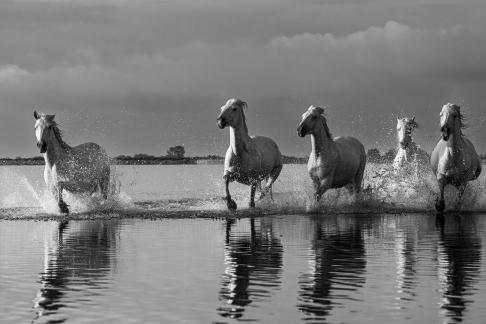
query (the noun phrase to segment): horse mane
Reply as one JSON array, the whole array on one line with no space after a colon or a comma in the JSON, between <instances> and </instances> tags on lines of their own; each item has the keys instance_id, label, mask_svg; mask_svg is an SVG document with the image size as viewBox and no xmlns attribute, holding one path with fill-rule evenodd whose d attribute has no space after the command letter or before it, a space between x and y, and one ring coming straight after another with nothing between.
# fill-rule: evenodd
<instances>
[{"instance_id":1,"label":"horse mane","mask_svg":"<svg viewBox=\"0 0 486 324\"><path fill-rule=\"evenodd\" d=\"M448 104L450 108L454 110L456 112L458 121L459 121L460 130L460 134L463 135L462 130L467 128L468 126L466 123L466 118L462 112L461 113L461 108L459 105L455 104Z\"/></svg>"},{"instance_id":2,"label":"horse mane","mask_svg":"<svg viewBox=\"0 0 486 324\"><path fill-rule=\"evenodd\" d=\"M329 129L327 124L327 120L324 114L320 114L321 119L322 123L323 126L327 136L328 136L329 139L333 140L333 137Z\"/></svg>"},{"instance_id":3,"label":"horse mane","mask_svg":"<svg viewBox=\"0 0 486 324\"><path fill-rule=\"evenodd\" d=\"M243 111L243 109L241 109L242 121L244 128L246 132L247 134L248 132L248 128L246 122L246 117Z\"/></svg>"},{"instance_id":4,"label":"horse mane","mask_svg":"<svg viewBox=\"0 0 486 324\"><path fill-rule=\"evenodd\" d=\"M63 140L62 135L63 133L59 125L56 121L52 120L50 123L55 136L58 141L63 148L69 148L70 146Z\"/></svg>"}]
</instances>

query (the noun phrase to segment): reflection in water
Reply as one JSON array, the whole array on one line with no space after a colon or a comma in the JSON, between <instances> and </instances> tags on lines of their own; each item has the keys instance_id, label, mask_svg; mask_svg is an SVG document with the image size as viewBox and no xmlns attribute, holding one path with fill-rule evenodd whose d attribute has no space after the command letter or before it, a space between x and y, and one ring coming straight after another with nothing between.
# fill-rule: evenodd
<instances>
[{"instance_id":1,"label":"reflection in water","mask_svg":"<svg viewBox=\"0 0 486 324\"><path fill-rule=\"evenodd\" d=\"M276 289L280 286L283 247L279 239L274 236L272 219L259 218L256 226L255 219L250 218L250 233L232 233L231 228L235 220L228 220L226 224L225 264L226 268L221 282L220 298L226 305L219 307L218 312L222 317L237 318L242 318L246 306L255 301L262 301L271 296L271 290Z\"/></svg>"},{"instance_id":2,"label":"reflection in water","mask_svg":"<svg viewBox=\"0 0 486 324\"><path fill-rule=\"evenodd\" d=\"M61 221L54 239L45 242L45 261L44 270L40 275L40 281L41 287L35 300L34 308L36 312L35 320L43 319L48 323L62 323L67 319L60 314L60 310L68 305L66 294L70 292L80 292L85 299L94 294L93 289L88 292L88 288L106 287L105 279L112 267L112 256L115 250L119 225L117 221L91 221L73 222ZM77 301L70 301L75 305Z\"/></svg>"},{"instance_id":3,"label":"reflection in water","mask_svg":"<svg viewBox=\"0 0 486 324\"><path fill-rule=\"evenodd\" d=\"M354 217L346 220L335 218L316 216L312 223L314 234L312 241L312 256L310 273L303 274L300 279L299 303L298 308L304 315L303 320L309 322L324 321L335 305L339 303L339 299L349 299L352 292L363 286L365 279L365 250L361 227Z\"/></svg>"},{"instance_id":4,"label":"reflection in water","mask_svg":"<svg viewBox=\"0 0 486 324\"><path fill-rule=\"evenodd\" d=\"M405 231L396 229L395 252L397 259L396 281L397 295L398 293L397 308L402 307L401 302L404 301L412 301L415 296L414 288L416 285L416 270L415 270L417 262L417 246L415 234L416 234L414 229L409 228L409 229Z\"/></svg>"},{"instance_id":5,"label":"reflection in water","mask_svg":"<svg viewBox=\"0 0 486 324\"><path fill-rule=\"evenodd\" d=\"M446 217L442 215L437 215L437 224L440 231L440 239L438 247L439 271L439 278L442 297L441 308L445 310L445 315L454 322L461 322L468 303L472 302L472 298L465 298L465 296L473 294L476 289L474 287L480 276L481 258L481 240L476 231L476 223L472 217L465 218L465 216L453 215Z\"/></svg>"}]
</instances>

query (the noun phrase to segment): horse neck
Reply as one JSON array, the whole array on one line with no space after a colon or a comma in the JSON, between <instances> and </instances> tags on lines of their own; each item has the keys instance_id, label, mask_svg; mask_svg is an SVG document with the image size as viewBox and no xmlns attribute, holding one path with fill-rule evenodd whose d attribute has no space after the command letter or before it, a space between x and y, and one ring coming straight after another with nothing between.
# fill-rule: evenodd
<instances>
[{"instance_id":1,"label":"horse neck","mask_svg":"<svg viewBox=\"0 0 486 324\"><path fill-rule=\"evenodd\" d=\"M234 154L237 156L241 155L248 151L248 147L251 140L248 134L248 130L246 126L246 123L243 118L240 123L234 127L232 125L230 128L230 145Z\"/></svg>"},{"instance_id":2,"label":"horse neck","mask_svg":"<svg viewBox=\"0 0 486 324\"><path fill-rule=\"evenodd\" d=\"M452 147L453 151L456 152L462 152L463 144L463 136L461 130L461 126L457 123L456 123L454 128L450 135L450 139L446 142L447 146Z\"/></svg>"},{"instance_id":3,"label":"horse neck","mask_svg":"<svg viewBox=\"0 0 486 324\"><path fill-rule=\"evenodd\" d=\"M47 165L51 167L64 155L72 148L66 143L65 143L61 137L58 131L51 135L51 140L48 144L46 153L44 154L44 158Z\"/></svg>"},{"instance_id":4,"label":"horse neck","mask_svg":"<svg viewBox=\"0 0 486 324\"><path fill-rule=\"evenodd\" d=\"M328 134L328 133L323 126L319 130L311 134L311 138L312 150L315 154L317 156L319 156L323 154L332 150L335 150L335 145L336 145L334 141Z\"/></svg>"}]
</instances>

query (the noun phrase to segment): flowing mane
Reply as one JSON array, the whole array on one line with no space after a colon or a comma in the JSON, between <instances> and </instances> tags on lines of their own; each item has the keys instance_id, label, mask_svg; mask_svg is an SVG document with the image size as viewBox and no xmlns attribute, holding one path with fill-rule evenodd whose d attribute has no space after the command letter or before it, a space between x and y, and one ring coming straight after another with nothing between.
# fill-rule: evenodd
<instances>
[{"instance_id":1,"label":"flowing mane","mask_svg":"<svg viewBox=\"0 0 486 324\"><path fill-rule=\"evenodd\" d=\"M462 130L467 128L467 124L465 123L466 119L466 118L462 112L461 113L461 108L459 105L455 104L449 104L449 107L455 111L457 115L457 118L459 122L461 133L461 135L465 135L462 132Z\"/></svg>"},{"instance_id":2,"label":"flowing mane","mask_svg":"<svg viewBox=\"0 0 486 324\"><path fill-rule=\"evenodd\" d=\"M323 126L327 136L328 136L329 139L333 140L333 137L329 129L327 124L327 120L324 114L320 114L321 119L322 123Z\"/></svg>"},{"instance_id":3,"label":"flowing mane","mask_svg":"<svg viewBox=\"0 0 486 324\"><path fill-rule=\"evenodd\" d=\"M241 109L242 121L242 123L246 132L247 134L248 132L248 128L246 122L246 117L243 111L243 109Z\"/></svg>"},{"instance_id":4,"label":"flowing mane","mask_svg":"<svg viewBox=\"0 0 486 324\"><path fill-rule=\"evenodd\" d=\"M54 135L58 141L62 148L63 147L65 149L71 147L63 140L62 135L63 133L58 123L54 120L53 120L50 122Z\"/></svg>"}]
</instances>

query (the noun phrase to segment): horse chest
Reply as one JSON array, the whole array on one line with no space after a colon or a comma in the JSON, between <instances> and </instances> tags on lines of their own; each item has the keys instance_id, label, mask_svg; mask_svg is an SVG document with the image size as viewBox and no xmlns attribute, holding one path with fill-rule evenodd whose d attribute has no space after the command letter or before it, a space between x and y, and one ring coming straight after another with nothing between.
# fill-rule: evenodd
<instances>
[{"instance_id":1,"label":"horse chest","mask_svg":"<svg viewBox=\"0 0 486 324\"><path fill-rule=\"evenodd\" d=\"M323 179L324 178L329 177L333 174L334 168L331 163L330 163L321 157L316 157L315 155L311 154L308 164L308 171L311 178Z\"/></svg>"},{"instance_id":2,"label":"horse chest","mask_svg":"<svg viewBox=\"0 0 486 324\"><path fill-rule=\"evenodd\" d=\"M463 173L467 172L467 166L468 162L465 155L460 152L454 151L453 147L447 147L444 151L439 160L438 165L438 173L447 176L458 176Z\"/></svg>"}]
</instances>

